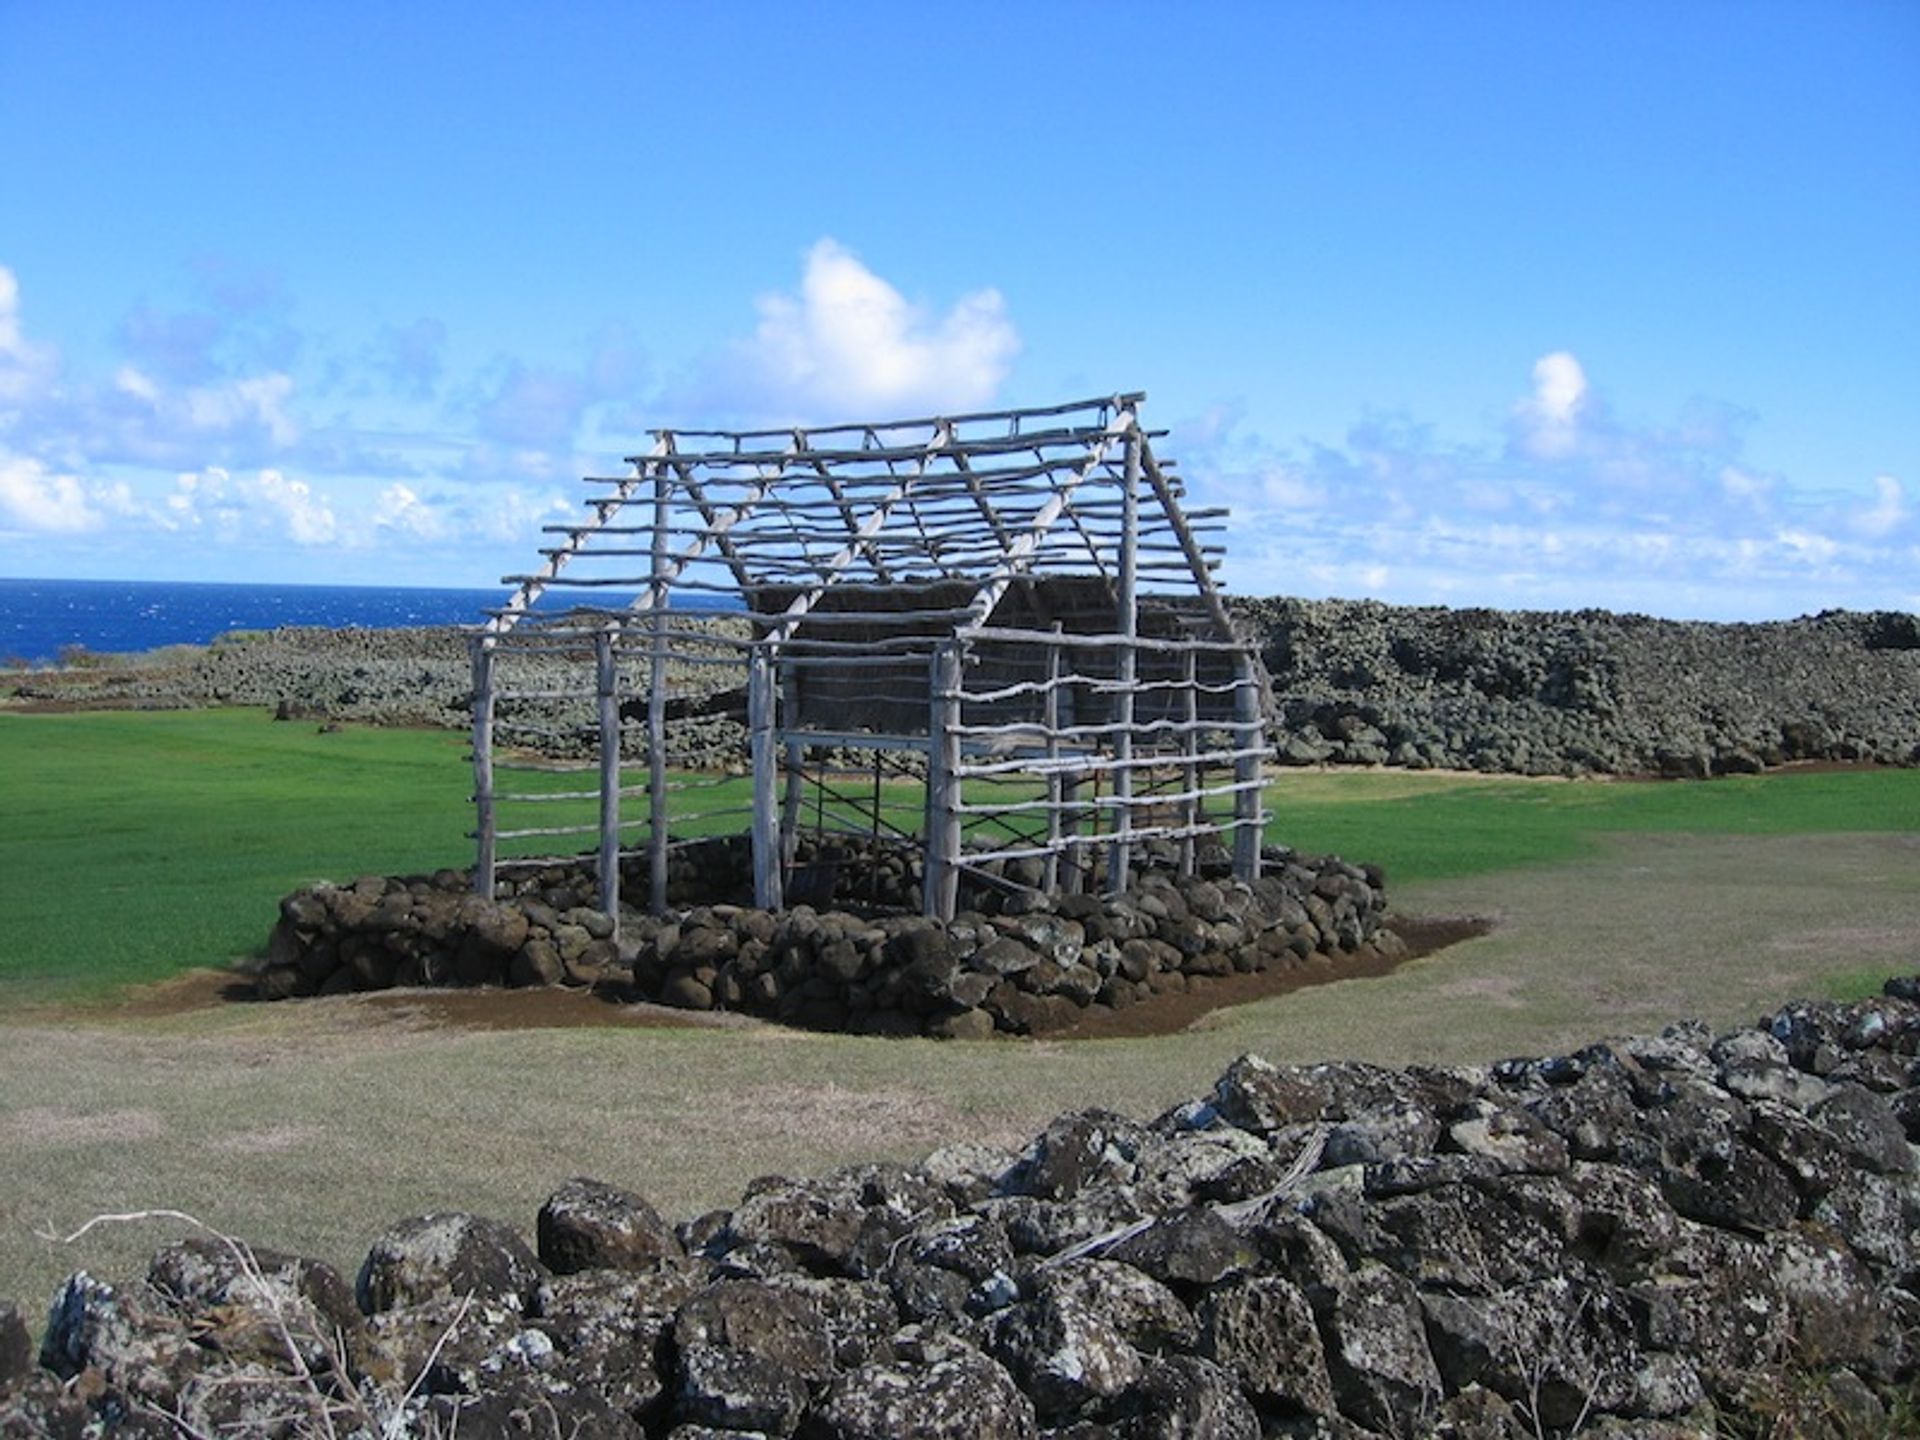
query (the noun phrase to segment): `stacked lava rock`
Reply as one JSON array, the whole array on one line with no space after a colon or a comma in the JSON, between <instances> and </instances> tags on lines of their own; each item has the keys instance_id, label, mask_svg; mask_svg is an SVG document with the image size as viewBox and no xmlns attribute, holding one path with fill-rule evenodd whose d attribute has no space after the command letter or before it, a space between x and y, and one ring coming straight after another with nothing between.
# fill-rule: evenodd
<instances>
[{"instance_id":1,"label":"stacked lava rock","mask_svg":"<svg viewBox=\"0 0 1920 1440\"><path fill-rule=\"evenodd\" d=\"M960 1038L1051 1032L1072 1027L1092 1008L1115 1010L1232 975L1313 967L1324 976L1360 954L1400 954L1399 941L1382 926L1387 903L1378 871L1276 848L1255 883L1144 869L1127 895L1050 895L1024 890L994 897L994 913L964 911L949 923L900 913L875 915L800 906L774 912L727 904L697 905L666 919L625 911L617 935L610 917L588 907L585 872L553 872L551 886L530 885L511 898L491 902L472 895L460 872L309 887L284 898L258 989L267 998L340 993L398 985L567 984L608 986L622 994L696 1010L725 1009L818 1029Z\"/></svg>"},{"instance_id":2,"label":"stacked lava rock","mask_svg":"<svg viewBox=\"0 0 1920 1440\"><path fill-rule=\"evenodd\" d=\"M1101 1111L1062 1115L1018 1154L958 1144L911 1168L869 1164L816 1179L756 1181L734 1207L669 1228L641 1196L591 1180L565 1184L538 1214L533 1246L505 1224L459 1213L405 1220L374 1241L352 1289L323 1263L202 1239L157 1254L144 1285L117 1287L76 1273L55 1298L37 1356L20 1310L0 1303L0 1434L267 1435L338 1433L664 1437L668 1440L995 1440L1259 1436L1842 1435L1913 1434L1920 1329L1919 976L1856 1005L1798 1004L1718 1038L1696 1023L1535 1061L1396 1070L1348 1062L1284 1068L1244 1056L1202 1097L1145 1124Z\"/></svg>"}]
</instances>

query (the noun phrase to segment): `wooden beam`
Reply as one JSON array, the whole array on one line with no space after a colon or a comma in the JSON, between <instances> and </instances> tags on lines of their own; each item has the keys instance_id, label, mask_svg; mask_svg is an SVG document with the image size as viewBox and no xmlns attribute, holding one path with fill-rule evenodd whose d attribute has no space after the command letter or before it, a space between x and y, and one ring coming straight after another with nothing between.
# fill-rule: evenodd
<instances>
[{"instance_id":1,"label":"wooden beam","mask_svg":"<svg viewBox=\"0 0 1920 1440\"><path fill-rule=\"evenodd\" d=\"M547 587L585 546L596 526L607 523L646 478L648 465L656 463L671 448L662 440L650 456L633 461L636 467L634 474L621 480L612 496L595 501L596 521L578 533L563 552L552 554L538 573L520 579L517 589L500 612L487 622L486 629L496 631L511 629L532 606Z\"/></svg>"},{"instance_id":2,"label":"wooden beam","mask_svg":"<svg viewBox=\"0 0 1920 1440\"><path fill-rule=\"evenodd\" d=\"M1137 415L1130 406L1117 413L1099 437L1091 443L1081 463L1069 476L1058 482L1054 492L1023 533L1017 536L991 577L978 592L972 606L973 618L964 629L970 631L983 627L1016 577L1029 568L1034 555L1050 528L1067 507L1075 490L1103 463L1113 443L1138 429Z\"/></svg>"},{"instance_id":3,"label":"wooden beam","mask_svg":"<svg viewBox=\"0 0 1920 1440\"><path fill-rule=\"evenodd\" d=\"M913 473L899 480L862 520L854 538L827 563L819 583L812 589L796 597L787 607L781 618L785 622L781 630L772 637L775 643L790 636L794 627L817 603L824 592L853 561L861 551L861 544L883 528L894 507L909 494L918 475L923 473L932 454L952 437L950 430L941 422L931 443L922 451Z\"/></svg>"}]
</instances>

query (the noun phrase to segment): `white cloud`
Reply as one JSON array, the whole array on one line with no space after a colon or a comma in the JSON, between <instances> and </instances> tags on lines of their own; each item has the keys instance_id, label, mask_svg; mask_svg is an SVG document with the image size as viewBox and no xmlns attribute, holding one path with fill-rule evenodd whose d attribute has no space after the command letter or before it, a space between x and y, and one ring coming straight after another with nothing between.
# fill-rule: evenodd
<instances>
[{"instance_id":1,"label":"white cloud","mask_svg":"<svg viewBox=\"0 0 1920 1440\"><path fill-rule=\"evenodd\" d=\"M323 545L335 541L339 535L339 529L330 505L323 497L317 496L306 482L288 478L273 469L259 472L257 484L261 498L282 517L288 537L302 545Z\"/></svg>"},{"instance_id":2,"label":"white cloud","mask_svg":"<svg viewBox=\"0 0 1920 1440\"><path fill-rule=\"evenodd\" d=\"M1856 532L1875 539L1887 536L1905 521L1909 513L1904 501L1903 488L1897 478L1887 475L1875 476L1876 501L1869 507L1856 513L1851 520L1852 527Z\"/></svg>"},{"instance_id":3,"label":"white cloud","mask_svg":"<svg viewBox=\"0 0 1920 1440\"><path fill-rule=\"evenodd\" d=\"M821 239L809 251L799 293L765 295L758 303L761 319L754 335L734 348L735 373L723 379L724 388L747 391L750 407L839 420L862 411L966 409L989 401L1006 376L1020 344L999 292L988 288L966 295L939 316L913 303L833 239Z\"/></svg>"},{"instance_id":4,"label":"white cloud","mask_svg":"<svg viewBox=\"0 0 1920 1440\"><path fill-rule=\"evenodd\" d=\"M19 317L19 288L17 278L9 267L0 266L0 353L18 353L22 344Z\"/></svg>"},{"instance_id":5,"label":"white cloud","mask_svg":"<svg viewBox=\"0 0 1920 1440\"><path fill-rule=\"evenodd\" d=\"M251 429L262 433L273 446L287 447L299 440L299 428L288 415L285 407L295 388L291 376L277 373L243 378L218 385L190 387L175 399L161 397L154 407L163 418L182 422L197 435L217 436Z\"/></svg>"},{"instance_id":6,"label":"white cloud","mask_svg":"<svg viewBox=\"0 0 1920 1440\"><path fill-rule=\"evenodd\" d=\"M394 483L381 490L370 520L376 531L386 531L409 538L427 540L443 538L446 528L440 513L404 484Z\"/></svg>"},{"instance_id":7,"label":"white cloud","mask_svg":"<svg viewBox=\"0 0 1920 1440\"><path fill-rule=\"evenodd\" d=\"M1326 501L1326 491L1323 484L1297 466L1281 463L1269 467L1260 474L1260 493L1269 504L1284 510L1307 510L1320 508Z\"/></svg>"},{"instance_id":8,"label":"white cloud","mask_svg":"<svg viewBox=\"0 0 1920 1440\"><path fill-rule=\"evenodd\" d=\"M1720 483L1722 491L1731 499L1759 504L1764 503L1772 493L1774 482L1770 477L1763 476L1737 465L1725 465L1720 472Z\"/></svg>"},{"instance_id":9,"label":"white cloud","mask_svg":"<svg viewBox=\"0 0 1920 1440\"><path fill-rule=\"evenodd\" d=\"M331 501L304 480L289 477L276 469L262 469L251 475L234 474L219 466L177 476L174 489L152 515L160 527L171 530L208 530L221 540L291 541L304 547L354 542L337 519Z\"/></svg>"},{"instance_id":10,"label":"white cloud","mask_svg":"<svg viewBox=\"0 0 1920 1440\"><path fill-rule=\"evenodd\" d=\"M1500 604L1525 608L1594 606L1723 619L1795 614L1837 606L1876 608L1900 605L1920 572L1920 547L1908 543L1914 508L1893 476L1877 476L1871 501L1802 487L1747 460L1742 451L1754 417L1732 406L1690 401L1672 425L1635 424L1607 413L1578 360L1560 351L1535 364L1527 394L1508 407L1505 433L1483 433L1475 444L1443 440L1429 427L1401 417L1363 416L1340 444L1277 447L1250 436L1202 432L1199 454L1192 453L1178 424L1169 444L1200 503L1225 503L1235 510L1225 573L1236 588L1247 592L1375 596L1404 603ZM1317 493L1325 498L1317 509L1294 503Z\"/></svg>"},{"instance_id":11,"label":"white cloud","mask_svg":"<svg viewBox=\"0 0 1920 1440\"><path fill-rule=\"evenodd\" d=\"M46 348L32 344L26 339L21 320L20 289L16 276L10 268L0 265L0 405L23 404L46 387L55 364L55 357Z\"/></svg>"},{"instance_id":12,"label":"white cloud","mask_svg":"<svg viewBox=\"0 0 1920 1440\"><path fill-rule=\"evenodd\" d=\"M1572 454L1579 444L1581 424L1589 405L1589 386L1583 367L1572 353L1558 350L1540 358L1533 367L1534 392L1516 408L1521 446L1526 452L1543 459L1558 459Z\"/></svg>"},{"instance_id":13,"label":"white cloud","mask_svg":"<svg viewBox=\"0 0 1920 1440\"><path fill-rule=\"evenodd\" d=\"M0 523L32 532L55 534L97 530L105 521L105 515L93 504L82 481L75 475L50 473L39 460L0 454Z\"/></svg>"}]
</instances>

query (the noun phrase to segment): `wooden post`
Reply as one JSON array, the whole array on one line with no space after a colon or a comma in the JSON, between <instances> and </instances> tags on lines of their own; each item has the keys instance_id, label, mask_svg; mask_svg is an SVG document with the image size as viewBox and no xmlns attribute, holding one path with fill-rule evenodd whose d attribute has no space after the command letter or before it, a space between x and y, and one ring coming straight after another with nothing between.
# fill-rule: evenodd
<instances>
[{"instance_id":1,"label":"wooden post","mask_svg":"<svg viewBox=\"0 0 1920 1440\"><path fill-rule=\"evenodd\" d=\"M665 465L656 469L651 544L649 683L647 718L648 733L649 863L649 911L658 916L667 909L668 830L665 721L668 680L667 655L668 581L666 575L671 482Z\"/></svg>"},{"instance_id":2,"label":"wooden post","mask_svg":"<svg viewBox=\"0 0 1920 1440\"><path fill-rule=\"evenodd\" d=\"M1261 791L1262 765L1258 752L1262 726L1257 680L1250 654L1245 653L1235 656L1235 750L1245 752L1235 761L1236 790L1234 804L1235 821L1233 863L1235 877L1250 884L1260 876L1264 810Z\"/></svg>"},{"instance_id":3,"label":"wooden post","mask_svg":"<svg viewBox=\"0 0 1920 1440\"><path fill-rule=\"evenodd\" d=\"M1110 850L1106 890L1110 894L1121 894L1128 888L1131 857L1130 833L1134 825L1131 806L1134 706L1137 675L1137 598L1138 488L1140 483L1142 438L1136 425L1127 432L1122 499L1122 530L1117 587L1119 648L1116 658L1117 675L1115 757L1112 792L1116 801L1114 837Z\"/></svg>"},{"instance_id":4,"label":"wooden post","mask_svg":"<svg viewBox=\"0 0 1920 1440\"><path fill-rule=\"evenodd\" d=\"M959 719L958 693L961 681L960 642L948 640L935 647L929 670L931 692L925 824L926 845L923 872L923 914L948 921L956 912L961 831L958 807L960 744L955 728Z\"/></svg>"},{"instance_id":5,"label":"wooden post","mask_svg":"<svg viewBox=\"0 0 1920 1440\"><path fill-rule=\"evenodd\" d=\"M1182 829L1187 832L1180 837L1178 872L1183 877L1191 877L1195 871L1196 836L1192 833L1200 814L1200 803L1195 794L1199 787L1199 769L1196 758L1199 749L1196 652L1190 649L1184 655L1182 718L1184 763L1182 767L1182 789L1186 796L1180 807Z\"/></svg>"},{"instance_id":6,"label":"wooden post","mask_svg":"<svg viewBox=\"0 0 1920 1440\"><path fill-rule=\"evenodd\" d=\"M770 648L763 643L752 648L748 661L748 718L753 789L752 852L755 906L767 910L781 909L783 902L782 870L783 866L782 831L776 786L775 689Z\"/></svg>"},{"instance_id":7,"label":"wooden post","mask_svg":"<svg viewBox=\"0 0 1920 1440\"><path fill-rule=\"evenodd\" d=\"M495 702L494 680L495 638L490 632L470 637L473 700L472 717L472 754L477 851L473 887L476 894L489 901L495 897L496 828L492 749Z\"/></svg>"},{"instance_id":8,"label":"wooden post","mask_svg":"<svg viewBox=\"0 0 1920 1440\"><path fill-rule=\"evenodd\" d=\"M668 682L665 630L667 612L657 608L650 617L652 632L650 642L648 712L649 912L658 915L666 912L669 828L665 733L665 712Z\"/></svg>"},{"instance_id":9,"label":"wooden post","mask_svg":"<svg viewBox=\"0 0 1920 1440\"><path fill-rule=\"evenodd\" d=\"M1059 890L1060 870L1060 844L1063 833L1062 805L1066 787L1059 766L1061 756L1059 732L1060 712L1058 689L1060 674L1060 647L1055 640L1046 646L1046 688L1043 705L1043 722L1047 733L1046 750L1047 763L1046 782L1047 811L1046 826L1047 853L1044 860L1043 888L1050 894ZM1061 623L1057 620L1051 625L1055 636L1061 631Z\"/></svg>"},{"instance_id":10,"label":"wooden post","mask_svg":"<svg viewBox=\"0 0 1920 1440\"><path fill-rule=\"evenodd\" d=\"M620 725L617 669L614 642L617 628L610 624L595 633L600 764L599 806L600 818L599 872L601 908L618 926L620 878Z\"/></svg>"}]
</instances>

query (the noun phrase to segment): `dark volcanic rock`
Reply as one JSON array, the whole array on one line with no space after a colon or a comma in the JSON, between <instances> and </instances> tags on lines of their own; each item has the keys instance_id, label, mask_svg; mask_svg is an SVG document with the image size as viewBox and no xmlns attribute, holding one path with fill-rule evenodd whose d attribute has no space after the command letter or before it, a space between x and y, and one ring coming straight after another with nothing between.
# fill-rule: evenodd
<instances>
[{"instance_id":1,"label":"dark volcanic rock","mask_svg":"<svg viewBox=\"0 0 1920 1440\"><path fill-rule=\"evenodd\" d=\"M502 1223L463 1213L439 1213L401 1221L374 1242L357 1278L356 1293L361 1309L369 1315L441 1296L474 1297L524 1311L530 1308L546 1270L516 1231Z\"/></svg>"},{"instance_id":2,"label":"dark volcanic rock","mask_svg":"<svg viewBox=\"0 0 1920 1440\"><path fill-rule=\"evenodd\" d=\"M757 1181L737 1206L669 1231L638 1198L589 1180L563 1185L540 1215L543 1267L510 1229L457 1213L405 1221L375 1243L361 1277L362 1320L339 1277L316 1263L205 1239L165 1247L140 1286L115 1287L78 1272L57 1295L35 1365L19 1312L0 1305L0 1435L167 1434L144 1423L164 1413L198 1434L321 1434L354 1404L360 1429L498 1435L744 1437L1033 1437L1478 1436L1896 1433L1920 1389L1920 1198L1906 1122L1919 1073L1906 979L1881 1002L1790 1005L1760 1026L1715 1037L1691 1023L1562 1055L1443 1070L1235 1061L1209 1093L1144 1124L1098 1110L1062 1115L1018 1155L957 1145L914 1167L869 1164L814 1179Z\"/></svg>"},{"instance_id":3,"label":"dark volcanic rock","mask_svg":"<svg viewBox=\"0 0 1920 1440\"><path fill-rule=\"evenodd\" d=\"M646 1269L685 1258L677 1237L649 1203L639 1196L592 1179L576 1178L554 1193L540 1209L536 1229L539 1258L556 1275L590 1269Z\"/></svg>"}]
</instances>

